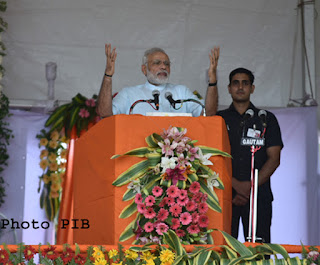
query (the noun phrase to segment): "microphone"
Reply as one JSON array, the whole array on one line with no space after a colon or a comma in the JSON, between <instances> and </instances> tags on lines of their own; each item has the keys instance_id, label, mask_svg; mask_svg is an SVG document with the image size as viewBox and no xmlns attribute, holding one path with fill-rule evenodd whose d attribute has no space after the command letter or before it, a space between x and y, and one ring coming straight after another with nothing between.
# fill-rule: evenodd
<instances>
[{"instance_id":1,"label":"microphone","mask_svg":"<svg viewBox=\"0 0 320 265\"><path fill-rule=\"evenodd\" d=\"M246 121L253 117L254 113L254 111L252 109L248 109L245 113L245 114L242 121L241 121L240 125L241 127L245 125L244 124L246 123Z\"/></svg>"},{"instance_id":2,"label":"microphone","mask_svg":"<svg viewBox=\"0 0 320 265\"><path fill-rule=\"evenodd\" d=\"M261 110L258 112L258 116L260 117L263 127L266 128L267 126L266 118L267 116L267 112L265 110Z\"/></svg>"},{"instance_id":3,"label":"microphone","mask_svg":"<svg viewBox=\"0 0 320 265\"><path fill-rule=\"evenodd\" d=\"M174 108L175 108L176 101L172 98L172 93L170 92L166 92L165 94L165 98L169 101L171 106Z\"/></svg>"},{"instance_id":4,"label":"microphone","mask_svg":"<svg viewBox=\"0 0 320 265\"><path fill-rule=\"evenodd\" d=\"M251 109L248 109L245 113L245 114L240 124L240 127L242 127L242 137L244 137L245 131L245 126L244 126L247 120L248 120L253 117L254 113L255 112Z\"/></svg>"},{"instance_id":5,"label":"microphone","mask_svg":"<svg viewBox=\"0 0 320 265\"><path fill-rule=\"evenodd\" d=\"M154 102L156 109L157 110L159 110L159 97L160 93L159 90L153 90L152 92L152 96L154 97L153 103Z\"/></svg>"}]
</instances>

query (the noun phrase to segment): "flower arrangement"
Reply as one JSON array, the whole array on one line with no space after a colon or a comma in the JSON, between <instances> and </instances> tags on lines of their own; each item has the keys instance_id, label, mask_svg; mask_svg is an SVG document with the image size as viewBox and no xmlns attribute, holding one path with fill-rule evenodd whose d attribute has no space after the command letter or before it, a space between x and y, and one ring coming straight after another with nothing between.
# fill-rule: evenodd
<instances>
[{"instance_id":1,"label":"flower arrangement","mask_svg":"<svg viewBox=\"0 0 320 265\"><path fill-rule=\"evenodd\" d=\"M42 175L39 178L39 184L38 193L41 189L40 202L40 207L45 210L46 215L48 220L52 221L56 216L59 209L61 198L62 188L62 184L64 177L66 168L67 156L67 151L68 139L64 135L64 134L55 130L51 132L49 132L42 130L36 137L40 139L39 146L41 148L40 159L40 167L43 171Z\"/></svg>"},{"instance_id":2,"label":"flower arrangement","mask_svg":"<svg viewBox=\"0 0 320 265\"><path fill-rule=\"evenodd\" d=\"M45 210L47 218L51 221L55 219L59 210L62 192L62 185L66 170L68 146L70 140L71 130L75 127L78 137L82 131L87 130L90 123L98 122L96 111L96 95L89 99L78 93L72 100L71 102L60 106L49 116L45 124L46 128L42 129L36 137L39 139L39 148L41 148L40 159L40 167L43 171L42 175L39 178L39 185L38 192L41 192L40 199L40 207Z\"/></svg>"},{"instance_id":3,"label":"flower arrangement","mask_svg":"<svg viewBox=\"0 0 320 265\"><path fill-rule=\"evenodd\" d=\"M320 256L319 249L315 247L312 246L308 248L308 252L304 246L303 245L303 250L302 255L305 260L306 258L307 264L308 265L320 265Z\"/></svg>"},{"instance_id":4,"label":"flower arrangement","mask_svg":"<svg viewBox=\"0 0 320 265\"><path fill-rule=\"evenodd\" d=\"M240 264L256 265L254 264L276 265L291 264L304 265L309 264L307 259L300 260L298 257L289 257L288 253L282 245L274 244L257 244L254 246L246 246L231 236L224 232L222 232L227 244L219 247L194 247L191 251L182 246L178 236L170 229L163 237L165 245L146 245L141 247L135 246L125 249L120 244L118 249L112 249L106 250L105 246L90 246L83 248L76 244L74 248L67 244L63 245L63 248L58 251L57 246L43 246L39 245L39 247L19 244L16 253L10 251L6 245L3 245L3 249L0 248L0 264L16 265L23 264L36 265L35 260L39 260L39 265L44 264L49 265L53 264L58 265L68 264L73 265L77 264L82 265L163 265L209 264L222 265L229 264L233 265ZM274 255L274 259L265 259L265 255ZM313 256L312 251L305 255ZM284 258L277 258L279 254Z\"/></svg>"},{"instance_id":5,"label":"flower arrangement","mask_svg":"<svg viewBox=\"0 0 320 265\"><path fill-rule=\"evenodd\" d=\"M2 86L0 83L0 173L1 175L4 169L7 164L9 157L7 150L8 145L10 140L13 136L12 130L8 128L8 123L4 120L10 116L9 109L9 100L7 96L2 92ZM4 75L5 70L2 64L2 60L5 55L4 51L6 49L4 44L1 40L1 34L0 37L0 82ZM4 178L0 175L0 206L4 203L5 191L5 183ZM7 28L7 24L0 16L0 33L4 32ZM7 7L6 1L0 1L0 12L5 12Z\"/></svg>"},{"instance_id":6,"label":"flower arrangement","mask_svg":"<svg viewBox=\"0 0 320 265\"><path fill-rule=\"evenodd\" d=\"M147 159L133 166L123 173L112 184L118 187L129 183L127 191L123 197L124 201L132 200L131 204L122 211L120 218L125 218L137 212L134 222L130 224L120 236L120 242L135 236L134 244L162 243L164 233L171 229L177 234L183 244L212 244L213 240L210 234L212 230L208 229L209 221L206 214L209 208L216 211L221 212L221 208L214 188L223 189L223 184L218 174L208 166L213 165L209 158L214 155L230 156L229 154L213 148L193 145L197 142L186 136L187 130L182 128L171 127L160 135L154 133L146 138L148 146L132 150L123 155L146 157ZM116 155L111 158L116 158L120 155Z\"/></svg>"}]
</instances>

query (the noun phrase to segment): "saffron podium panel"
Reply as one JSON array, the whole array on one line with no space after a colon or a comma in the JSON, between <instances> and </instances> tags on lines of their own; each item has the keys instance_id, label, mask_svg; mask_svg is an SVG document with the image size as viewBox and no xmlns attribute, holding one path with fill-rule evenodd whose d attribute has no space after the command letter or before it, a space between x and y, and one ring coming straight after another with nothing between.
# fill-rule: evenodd
<instances>
[{"instance_id":1,"label":"saffron podium panel","mask_svg":"<svg viewBox=\"0 0 320 265\"><path fill-rule=\"evenodd\" d=\"M159 117L136 115L126 115L122 114L103 119L75 142L74 167L74 218L88 220L88 226L74 230L73 242L80 244L104 244L113 245L118 243L120 235L124 230L134 219L135 215L125 219L119 219L120 212L131 202L122 202L122 197L128 186L116 187L111 184L120 174L136 163L140 162L143 158L125 156L112 160L111 157L116 154L122 154L133 149L147 146L145 138L154 132L159 134L171 126L187 128L187 136L193 140L199 140L195 145L203 145L215 148L230 153L230 145L224 120L220 116L206 117ZM226 189L216 191L222 210L222 214L209 210L207 214L209 218L209 228L215 228L231 233L232 195L232 180L231 159L219 156L210 158L214 165L210 167L218 173ZM224 240L220 232L213 232L214 244L223 244ZM131 244L134 238L122 243Z\"/></svg>"}]
</instances>

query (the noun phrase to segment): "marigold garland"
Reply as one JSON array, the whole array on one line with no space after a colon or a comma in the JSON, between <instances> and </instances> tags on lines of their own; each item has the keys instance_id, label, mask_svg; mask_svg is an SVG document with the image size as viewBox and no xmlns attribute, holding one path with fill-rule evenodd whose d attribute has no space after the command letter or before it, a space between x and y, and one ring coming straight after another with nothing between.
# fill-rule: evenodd
<instances>
[{"instance_id":1,"label":"marigold garland","mask_svg":"<svg viewBox=\"0 0 320 265\"><path fill-rule=\"evenodd\" d=\"M96 95L89 99L78 93L69 103L62 105L54 110L47 120L44 127L36 137L39 139L40 157L39 165L43 172L39 179L39 185L38 192L41 192L40 197L40 207L45 210L47 218L51 221L55 220L59 211L61 200L63 182L66 171L68 145L70 141L71 130L75 127L78 136L80 136L80 132L88 130L89 123L96 123L99 119L96 113ZM77 258L80 263L82 259L81 256L77 257Z\"/></svg>"}]
</instances>

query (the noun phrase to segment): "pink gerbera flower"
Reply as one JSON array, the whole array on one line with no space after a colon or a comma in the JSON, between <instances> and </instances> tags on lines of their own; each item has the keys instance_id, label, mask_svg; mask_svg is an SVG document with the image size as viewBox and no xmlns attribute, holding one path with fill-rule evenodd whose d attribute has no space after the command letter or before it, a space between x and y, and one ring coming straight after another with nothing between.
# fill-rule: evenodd
<instances>
[{"instance_id":1,"label":"pink gerbera flower","mask_svg":"<svg viewBox=\"0 0 320 265\"><path fill-rule=\"evenodd\" d=\"M167 225L164 223L160 223L156 226L156 230L157 234L162 235L163 235L163 233L167 232L169 228L168 225Z\"/></svg>"},{"instance_id":2,"label":"pink gerbera flower","mask_svg":"<svg viewBox=\"0 0 320 265\"><path fill-rule=\"evenodd\" d=\"M196 181L192 183L189 188L189 191L194 194L198 193L200 189L200 184Z\"/></svg>"},{"instance_id":3,"label":"pink gerbera flower","mask_svg":"<svg viewBox=\"0 0 320 265\"><path fill-rule=\"evenodd\" d=\"M179 219L180 221L183 225L187 225L191 223L192 219L192 217L189 212L185 212L181 214Z\"/></svg>"},{"instance_id":4,"label":"pink gerbera flower","mask_svg":"<svg viewBox=\"0 0 320 265\"><path fill-rule=\"evenodd\" d=\"M180 229L176 231L177 236L180 238L184 237L185 235L185 231L181 229Z\"/></svg>"},{"instance_id":5,"label":"pink gerbera flower","mask_svg":"<svg viewBox=\"0 0 320 265\"><path fill-rule=\"evenodd\" d=\"M144 201L143 200L141 193L137 193L135 197L135 202L136 204L140 204Z\"/></svg>"},{"instance_id":6,"label":"pink gerbera flower","mask_svg":"<svg viewBox=\"0 0 320 265\"><path fill-rule=\"evenodd\" d=\"M81 110L80 108L79 115L81 118L86 118L90 116L90 114L86 109L82 108Z\"/></svg>"},{"instance_id":7,"label":"pink gerbera flower","mask_svg":"<svg viewBox=\"0 0 320 265\"><path fill-rule=\"evenodd\" d=\"M197 212L193 212L195 213L192 213L192 223L196 224L197 222L198 224L199 218L199 214Z\"/></svg>"},{"instance_id":8,"label":"pink gerbera flower","mask_svg":"<svg viewBox=\"0 0 320 265\"><path fill-rule=\"evenodd\" d=\"M96 104L94 99L87 99L85 102L86 106L91 107L95 107Z\"/></svg>"},{"instance_id":9,"label":"pink gerbera flower","mask_svg":"<svg viewBox=\"0 0 320 265\"><path fill-rule=\"evenodd\" d=\"M199 226L204 228L208 226L209 222L209 220L207 216L205 215L200 215L199 220Z\"/></svg>"},{"instance_id":10,"label":"pink gerbera flower","mask_svg":"<svg viewBox=\"0 0 320 265\"><path fill-rule=\"evenodd\" d=\"M167 218L169 214L169 212L165 209L161 208L158 213L157 218L159 221L165 221Z\"/></svg>"},{"instance_id":11,"label":"pink gerbera flower","mask_svg":"<svg viewBox=\"0 0 320 265\"><path fill-rule=\"evenodd\" d=\"M202 214L206 213L208 211L208 207L207 203L203 202L199 204L198 208L198 212Z\"/></svg>"},{"instance_id":12,"label":"pink gerbera flower","mask_svg":"<svg viewBox=\"0 0 320 265\"><path fill-rule=\"evenodd\" d=\"M197 226L199 225L193 224L191 225L187 228L188 233L192 234L196 234L200 232L200 228Z\"/></svg>"},{"instance_id":13,"label":"pink gerbera flower","mask_svg":"<svg viewBox=\"0 0 320 265\"><path fill-rule=\"evenodd\" d=\"M173 198L175 198L179 196L180 192L178 187L174 186L170 186L167 190L166 192L168 196L168 197Z\"/></svg>"},{"instance_id":14,"label":"pink gerbera flower","mask_svg":"<svg viewBox=\"0 0 320 265\"><path fill-rule=\"evenodd\" d=\"M182 207L180 205L176 204L172 205L174 206L171 206L169 210L174 217L178 217L182 211Z\"/></svg>"},{"instance_id":15,"label":"pink gerbera flower","mask_svg":"<svg viewBox=\"0 0 320 265\"><path fill-rule=\"evenodd\" d=\"M168 206L171 206L175 204L175 202L173 198L167 197L166 202Z\"/></svg>"},{"instance_id":16,"label":"pink gerbera flower","mask_svg":"<svg viewBox=\"0 0 320 265\"><path fill-rule=\"evenodd\" d=\"M146 197L145 202L146 206L153 206L155 202L155 198L151 195L150 195Z\"/></svg>"},{"instance_id":17,"label":"pink gerbera flower","mask_svg":"<svg viewBox=\"0 0 320 265\"><path fill-rule=\"evenodd\" d=\"M178 198L177 201L177 203L182 206L186 206L189 201L190 200L186 197L182 199Z\"/></svg>"},{"instance_id":18,"label":"pink gerbera flower","mask_svg":"<svg viewBox=\"0 0 320 265\"><path fill-rule=\"evenodd\" d=\"M180 227L180 223L179 219L175 218L174 218L170 221L172 222L171 227L171 228L175 230L179 228Z\"/></svg>"},{"instance_id":19,"label":"pink gerbera flower","mask_svg":"<svg viewBox=\"0 0 320 265\"><path fill-rule=\"evenodd\" d=\"M154 226L153 223L149 222L147 222L144 226L144 230L148 233L153 231L154 230Z\"/></svg>"},{"instance_id":20,"label":"pink gerbera flower","mask_svg":"<svg viewBox=\"0 0 320 265\"><path fill-rule=\"evenodd\" d=\"M180 191L179 198L182 199L186 198L187 196L187 190L181 189Z\"/></svg>"},{"instance_id":21,"label":"pink gerbera flower","mask_svg":"<svg viewBox=\"0 0 320 265\"><path fill-rule=\"evenodd\" d=\"M163 189L159 186L155 186L152 190L153 195L156 197L160 197L162 195L163 191Z\"/></svg>"},{"instance_id":22,"label":"pink gerbera flower","mask_svg":"<svg viewBox=\"0 0 320 265\"><path fill-rule=\"evenodd\" d=\"M191 212L196 210L197 208L197 203L193 202L195 201L189 200L187 204L186 203L186 207L187 211Z\"/></svg>"},{"instance_id":23,"label":"pink gerbera flower","mask_svg":"<svg viewBox=\"0 0 320 265\"><path fill-rule=\"evenodd\" d=\"M144 214L146 210L146 206L143 204L138 204L137 207L138 212L142 214Z\"/></svg>"},{"instance_id":24,"label":"pink gerbera flower","mask_svg":"<svg viewBox=\"0 0 320 265\"><path fill-rule=\"evenodd\" d=\"M156 215L156 214L153 209L154 208L147 208L144 213L145 218L150 219L154 218Z\"/></svg>"},{"instance_id":25,"label":"pink gerbera flower","mask_svg":"<svg viewBox=\"0 0 320 265\"><path fill-rule=\"evenodd\" d=\"M166 204L167 206L167 198L165 198L167 197L163 198L159 204L159 207L163 208Z\"/></svg>"}]
</instances>

